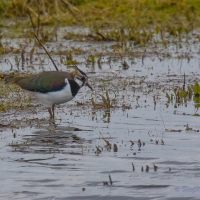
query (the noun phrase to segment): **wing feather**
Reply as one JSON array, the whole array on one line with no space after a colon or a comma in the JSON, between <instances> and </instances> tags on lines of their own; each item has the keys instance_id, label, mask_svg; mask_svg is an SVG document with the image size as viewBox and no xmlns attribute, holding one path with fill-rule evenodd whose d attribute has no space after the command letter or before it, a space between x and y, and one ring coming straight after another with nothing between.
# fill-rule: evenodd
<instances>
[{"instance_id":1,"label":"wing feather","mask_svg":"<svg viewBox=\"0 0 200 200\"><path fill-rule=\"evenodd\" d=\"M17 84L23 89L30 91L45 93L57 91L62 90L67 84L68 83L64 80L67 78L71 78L69 73L65 72L61 72L49 71L48 72L44 72L39 74L34 75L30 77L24 78L17 81L16 84Z\"/></svg>"}]
</instances>

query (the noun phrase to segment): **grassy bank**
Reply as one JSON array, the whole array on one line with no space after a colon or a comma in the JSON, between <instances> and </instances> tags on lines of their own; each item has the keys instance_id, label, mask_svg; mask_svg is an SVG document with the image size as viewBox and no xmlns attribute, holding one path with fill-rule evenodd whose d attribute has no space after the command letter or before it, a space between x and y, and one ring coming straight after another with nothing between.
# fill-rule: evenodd
<instances>
[{"instance_id":1,"label":"grassy bank","mask_svg":"<svg viewBox=\"0 0 200 200\"><path fill-rule=\"evenodd\" d=\"M27 14L27 8L29 8L36 22L39 12L41 19L41 24L54 24L56 20L59 20L62 25L80 25L89 26L94 28L113 27L119 28L130 27L136 31L145 29L153 26L157 32L165 30L172 34L177 34L184 31L188 32L199 25L200 7L200 1L196 0L108 0L69 0L71 1L63 0L2 0L0 3L0 9L1 25L4 26L10 25L4 20L9 18L12 22L11 24L19 23L16 19L16 17L23 17L28 19Z\"/></svg>"}]
</instances>

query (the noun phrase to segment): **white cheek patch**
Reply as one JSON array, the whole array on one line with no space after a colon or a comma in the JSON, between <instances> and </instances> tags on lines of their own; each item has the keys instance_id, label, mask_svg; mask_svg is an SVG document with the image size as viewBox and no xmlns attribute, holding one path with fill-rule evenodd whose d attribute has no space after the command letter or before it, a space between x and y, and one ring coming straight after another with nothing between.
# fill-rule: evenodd
<instances>
[{"instance_id":1,"label":"white cheek patch","mask_svg":"<svg viewBox=\"0 0 200 200\"><path fill-rule=\"evenodd\" d=\"M69 84L68 79L66 77L65 82L67 84Z\"/></svg>"},{"instance_id":2,"label":"white cheek patch","mask_svg":"<svg viewBox=\"0 0 200 200\"><path fill-rule=\"evenodd\" d=\"M76 78L75 81L81 88L83 85L83 81L81 81L81 80Z\"/></svg>"}]
</instances>

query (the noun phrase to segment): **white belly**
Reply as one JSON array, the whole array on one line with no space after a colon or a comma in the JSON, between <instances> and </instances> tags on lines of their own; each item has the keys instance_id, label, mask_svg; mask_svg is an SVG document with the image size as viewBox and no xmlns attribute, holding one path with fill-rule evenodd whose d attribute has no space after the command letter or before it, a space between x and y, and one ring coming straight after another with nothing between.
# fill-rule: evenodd
<instances>
[{"instance_id":1,"label":"white belly","mask_svg":"<svg viewBox=\"0 0 200 200\"><path fill-rule=\"evenodd\" d=\"M69 84L67 84L61 91L57 91L46 93L33 92L29 92L31 95L35 97L43 104L50 107L54 104L61 104L69 101L73 99L74 97L72 96L71 89Z\"/></svg>"}]
</instances>

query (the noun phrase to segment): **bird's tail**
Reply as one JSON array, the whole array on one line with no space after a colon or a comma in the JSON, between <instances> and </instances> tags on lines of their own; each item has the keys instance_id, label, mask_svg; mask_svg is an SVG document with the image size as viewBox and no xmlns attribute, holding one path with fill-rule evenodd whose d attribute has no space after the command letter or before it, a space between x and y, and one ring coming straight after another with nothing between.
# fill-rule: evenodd
<instances>
[{"instance_id":1,"label":"bird's tail","mask_svg":"<svg viewBox=\"0 0 200 200\"><path fill-rule=\"evenodd\" d=\"M2 79L7 83L17 84L18 81L23 79L27 77L12 75L14 74L3 74L1 75L0 76L1 80Z\"/></svg>"}]
</instances>

